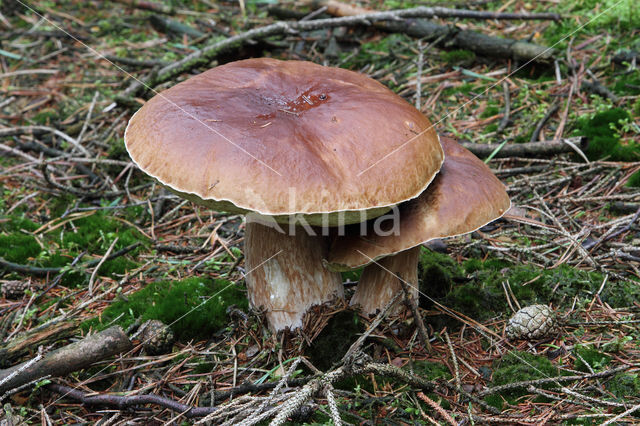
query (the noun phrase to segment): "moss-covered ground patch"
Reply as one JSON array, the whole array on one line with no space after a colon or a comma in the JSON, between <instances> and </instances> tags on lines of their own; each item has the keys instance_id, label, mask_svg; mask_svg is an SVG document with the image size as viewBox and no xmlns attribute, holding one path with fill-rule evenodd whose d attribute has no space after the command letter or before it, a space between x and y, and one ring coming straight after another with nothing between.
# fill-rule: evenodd
<instances>
[{"instance_id":1,"label":"moss-covered ground patch","mask_svg":"<svg viewBox=\"0 0 640 426\"><path fill-rule=\"evenodd\" d=\"M640 395L640 376L636 373L626 373L622 372L619 373L609 380L605 384L607 390L614 394L618 398L623 399L627 397L632 397Z\"/></svg>"},{"instance_id":2,"label":"moss-covered ground patch","mask_svg":"<svg viewBox=\"0 0 640 426\"><path fill-rule=\"evenodd\" d=\"M84 322L83 327L86 331L90 328L103 329L114 323L126 328L138 319L145 321L149 319L156 319L170 325L177 339L183 341L195 338L208 338L216 331L225 327L228 321L226 310L228 306L235 305L242 309L246 309L248 304L245 292L235 284L228 281L195 277L176 281L161 281L150 283L137 292L125 296L121 296L107 308L96 318Z\"/></svg>"},{"instance_id":3,"label":"moss-covered ground patch","mask_svg":"<svg viewBox=\"0 0 640 426\"><path fill-rule=\"evenodd\" d=\"M575 360L574 369L585 372L597 371L601 371L609 365L612 357L598 350L591 345L577 345L574 349Z\"/></svg>"},{"instance_id":4,"label":"moss-covered ground patch","mask_svg":"<svg viewBox=\"0 0 640 426\"><path fill-rule=\"evenodd\" d=\"M499 386L519 382L559 376L562 372L547 358L540 355L535 355L528 352L512 350L494 362L492 367L493 369L491 381L492 386ZM513 388L490 396L486 398L486 402L500 409L503 407L503 398L510 404L515 404L518 398L528 393L526 389L522 388ZM546 389L556 388L557 384L551 383L540 386Z\"/></svg>"},{"instance_id":5,"label":"moss-covered ground patch","mask_svg":"<svg viewBox=\"0 0 640 426\"><path fill-rule=\"evenodd\" d=\"M586 154L592 160L596 160L606 158L613 161L638 161L640 158L640 146L633 142L621 143L620 135L618 128L630 120L630 115L626 110L619 108L613 108L597 113L591 117L584 117L579 119L577 125L577 133L588 138L588 143Z\"/></svg>"},{"instance_id":6,"label":"moss-covered ground patch","mask_svg":"<svg viewBox=\"0 0 640 426\"><path fill-rule=\"evenodd\" d=\"M143 246L148 245L148 239L141 234L132 223L126 220L119 220L103 211L94 211L93 213L80 216L47 221L49 226L45 227L32 221L23 214L14 214L0 218L0 257L11 262L39 267L63 267L71 264L76 257L84 253L83 261L91 261L86 255L104 255L113 242L118 239L113 248L112 253L137 243ZM107 276L124 273L138 265L131 258L139 252L139 248L129 252L127 256L121 256L104 262L100 269L102 275ZM79 285L84 281L78 282L78 275L74 275L73 280L68 277L64 279ZM77 264L81 270L83 262Z\"/></svg>"},{"instance_id":7,"label":"moss-covered ground patch","mask_svg":"<svg viewBox=\"0 0 640 426\"><path fill-rule=\"evenodd\" d=\"M427 308L432 305L431 298L443 304L475 319L480 320L511 313L504 291L503 283L508 283L516 298L522 306L533 304L552 304L557 307L571 303L576 296L581 300L590 300L599 289L604 279L603 275L597 272L581 270L567 265L562 265L552 269L542 269L529 265L515 265L504 260L492 259L484 261L477 259L470 259L458 264L449 256L423 249L420 262L420 287L425 296L421 296L420 305ZM640 297L640 286L628 281L615 281L606 286L600 294L601 300L613 307L629 306Z\"/></svg>"},{"instance_id":8,"label":"moss-covered ground patch","mask_svg":"<svg viewBox=\"0 0 640 426\"><path fill-rule=\"evenodd\" d=\"M432 304L430 298L473 318L480 320L511 312L505 296L503 284L507 281L517 300L524 306L538 303L562 306L572 302L575 295L580 300L590 300L602 284L604 276L597 272L580 270L567 265L562 265L552 269L542 269L529 265L515 265L505 261L493 259L485 261L470 259L459 264L448 256L423 249L420 262L420 287L423 294L420 301L422 307L429 308ZM616 281L605 287L600 294L600 299L613 307L629 306L640 297L640 287L629 281Z\"/></svg>"}]
</instances>

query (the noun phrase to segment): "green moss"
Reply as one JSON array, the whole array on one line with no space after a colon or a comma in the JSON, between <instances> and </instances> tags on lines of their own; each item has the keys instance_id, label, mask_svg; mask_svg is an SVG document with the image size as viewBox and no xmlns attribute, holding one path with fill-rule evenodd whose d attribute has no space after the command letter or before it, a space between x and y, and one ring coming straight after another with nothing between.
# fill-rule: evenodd
<instances>
[{"instance_id":1,"label":"green moss","mask_svg":"<svg viewBox=\"0 0 640 426\"><path fill-rule=\"evenodd\" d=\"M441 57L442 61L448 63L449 65L462 66L469 66L473 64L476 58L476 56L474 52L466 50L454 50L442 52Z\"/></svg>"},{"instance_id":2,"label":"green moss","mask_svg":"<svg viewBox=\"0 0 640 426\"><path fill-rule=\"evenodd\" d=\"M632 73L634 74L620 76L616 82L613 87L614 92L620 95L636 95L640 94L640 70L637 70Z\"/></svg>"},{"instance_id":3,"label":"green moss","mask_svg":"<svg viewBox=\"0 0 640 426\"><path fill-rule=\"evenodd\" d=\"M626 186L631 187L640 187L640 171L636 172L630 176L626 183Z\"/></svg>"},{"instance_id":4,"label":"green moss","mask_svg":"<svg viewBox=\"0 0 640 426\"><path fill-rule=\"evenodd\" d=\"M480 114L480 118L486 118L494 116L500 112L500 109L496 106L489 106Z\"/></svg>"},{"instance_id":5,"label":"green moss","mask_svg":"<svg viewBox=\"0 0 640 426\"><path fill-rule=\"evenodd\" d=\"M210 373L214 370L215 364L211 362L202 361L204 362L200 362L195 366L194 371L195 374L205 374Z\"/></svg>"},{"instance_id":6,"label":"green moss","mask_svg":"<svg viewBox=\"0 0 640 426\"><path fill-rule=\"evenodd\" d=\"M36 123L44 125L51 125L51 123L55 123L59 116L57 110L53 108L45 108L37 113L33 118Z\"/></svg>"},{"instance_id":7,"label":"green moss","mask_svg":"<svg viewBox=\"0 0 640 426\"><path fill-rule=\"evenodd\" d=\"M81 248L87 250L91 253L100 253L105 251L117 236L118 240L113 250L118 250L141 240L146 240L135 228L120 221L114 220L101 210L96 213L73 221L73 228L69 225L65 225L64 231L58 234L55 241L63 247L70 249L77 248Z\"/></svg>"},{"instance_id":8,"label":"green moss","mask_svg":"<svg viewBox=\"0 0 640 426\"><path fill-rule=\"evenodd\" d=\"M375 62L377 67L382 68L388 67L397 54L401 54L409 52L409 48L412 44L412 39L403 34L396 33L384 37L378 40L362 43L358 52L354 55L350 52L341 52L340 54L343 67L354 69L358 69Z\"/></svg>"},{"instance_id":9,"label":"green moss","mask_svg":"<svg viewBox=\"0 0 640 426\"><path fill-rule=\"evenodd\" d=\"M469 95L477 88L473 83L466 82L461 85L456 87L448 87L443 90L442 95L444 98L448 98L454 95Z\"/></svg>"},{"instance_id":10,"label":"green moss","mask_svg":"<svg viewBox=\"0 0 640 426\"><path fill-rule=\"evenodd\" d=\"M32 236L19 233L13 233L6 235L0 235L0 257L2 257L6 260L11 262L22 263L29 259L37 257L40 253L42 249L34 237Z\"/></svg>"},{"instance_id":11,"label":"green moss","mask_svg":"<svg viewBox=\"0 0 640 426\"><path fill-rule=\"evenodd\" d=\"M419 264L419 286L421 292L419 302L420 306L426 309L430 308L433 304L432 299L441 299L449 293L453 286L453 278L464 276L462 268L449 256L423 248L420 255Z\"/></svg>"},{"instance_id":12,"label":"green moss","mask_svg":"<svg viewBox=\"0 0 640 426\"><path fill-rule=\"evenodd\" d=\"M124 160L129 158L124 142L124 138L120 138L115 141L111 143L108 152L108 158L118 160Z\"/></svg>"},{"instance_id":13,"label":"green moss","mask_svg":"<svg viewBox=\"0 0 640 426\"><path fill-rule=\"evenodd\" d=\"M360 268L355 270L349 271L345 271L341 272L342 281L344 282L349 281L355 282L359 280L361 275L364 268Z\"/></svg>"},{"instance_id":14,"label":"green moss","mask_svg":"<svg viewBox=\"0 0 640 426\"><path fill-rule=\"evenodd\" d=\"M203 338L211 336L214 332L226 326L227 320L226 308L233 304L242 309L246 309L248 305L245 293L236 285L224 280L214 280L195 277L177 281L161 281L149 284L142 289L115 302L101 313L99 318L92 319L83 323L83 329L95 328L102 329L114 322L126 328L138 318L144 321L151 319L157 319L170 325L177 339L184 341L194 338Z\"/></svg>"},{"instance_id":15,"label":"green moss","mask_svg":"<svg viewBox=\"0 0 640 426\"><path fill-rule=\"evenodd\" d=\"M637 397L640 393L640 377L636 374L632 374L620 372L605 384L606 388L618 398L623 399L627 397Z\"/></svg>"},{"instance_id":16,"label":"green moss","mask_svg":"<svg viewBox=\"0 0 640 426\"><path fill-rule=\"evenodd\" d=\"M498 130L498 124L496 123L491 123L484 128L483 133L487 134L490 133L494 132Z\"/></svg>"},{"instance_id":17,"label":"green moss","mask_svg":"<svg viewBox=\"0 0 640 426\"><path fill-rule=\"evenodd\" d=\"M579 371L590 372L590 370L599 371L611 362L611 357L597 350L591 345L577 345L574 350L576 355L576 358L574 368Z\"/></svg>"},{"instance_id":18,"label":"green moss","mask_svg":"<svg viewBox=\"0 0 640 426\"><path fill-rule=\"evenodd\" d=\"M365 329L364 325L356 312L349 310L344 310L332 316L324 328L312 343L307 352L313 365L323 371L328 371L334 363L338 362L344 355L350 346Z\"/></svg>"},{"instance_id":19,"label":"green moss","mask_svg":"<svg viewBox=\"0 0 640 426\"><path fill-rule=\"evenodd\" d=\"M28 232L32 232L38 229L41 226L30 220L23 215L13 215L6 217L0 216L0 233L11 232L16 232L24 230Z\"/></svg>"},{"instance_id":20,"label":"green moss","mask_svg":"<svg viewBox=\"0 0 640 426\"><path fill-rule=\"evenodd\" d=\"M567 16L571 15L574 19L565 19L551 24L543 33L548 45L552 46L559 50L564 49L570 39L569 34L582 33L585 37L597 33L601 30L611 31L637 28L640 23L640 14L634 6L636 0L583 0L579 1L572 1L560 2L554 11ZM627 40L612 40L614 50L619 43L625 43Z\"/></svg>"},{"instance_id":21,"label":"green moss","mask_svg":"<svg viewBox=\"0 0 640 426\"><path fill-rule=\"evenodd\" d=\"M423 360L413 361L413 366L412 366L414 374L428 380L443 379L449 380L452 376L448 368L444 364L430 361Z\"/></svg>"},{"instance_id":22,"label":"green moss","mask_svg":"<svg viewBox=\"0 0 640 426\"><path fill-rule=\"evenodd\" d=\"M498 386L523 381L534 380L544 378L555 377L560 374L559 369L550 362L546 357L524 352L514 350L508 353L500 359L495 361L493 365L492 386ZM525 388L516 388L504 391L501 394L506 400L511 402L528 392ZM552 388L558 385L551 383L540 386L546 389Z\"/></svg>"},{"instance_id":23,"label":"green moss","mask_svg":"<svg viewBox=\"0 0 640 426\"><path fill-rule=\"evenodd\" d=\"M581 270L565 265L552 269L541 269L526 265L510 266L505 268L487 268L476 271L476 279L485 286L487 290L484 294L490 297L498 292L502 293L502 282L508 280L513 293L522 305L541 303L545 304L552 303L558 306L562 303L575 297L582 298L590 298L599 288L604 277L599 273ZM640 290L637 285L629 282L616 281L611 283L611 287L604 289L600 295L603 301L617 307L630 305L640 296ZM506 310L504 295L500 294L503 309Z\"/></svg>"},{"instance_id":24,"label":"green moss","mask_svg":"<svg viewBox=\"0 0 640 426\"><path fill-rule=\"evenodd\" d=\"M629 113L623 109L617 108L612 108L595 114L592 118L583 118L577 121L577 134L587 137L588 141L588 145L586 151L587 156L592 160L597 160L606 157L610 160L615 161L636 161L640 156L640 147L636 144L632 142L622 145L616 127L619 123L630 119Z\"/></svg>"},{"instance_id":25,"label":"green moss","mask_svg":"<svg viewBox=\"0 0 640 426\"><path fill-rule=\"evenodd\" d=\"M419 266L419 282L421 291L427 296L421 294L420 305L428 310L432 305L430 298L473 318L482 321L501 313L506 316L512 314L505 298L503 284L508 281L512 291L522 306L539 303L546 304L552 303L560 307L577 297L581 300L592 298L600 287L604 278L600 273L582 270L566 265L551 269L542 269L528 265L514 265L503 260L491 259L484 262L473 257L459 265L450 257L423 249ZM613 307L630 306L640 297L640 287L632 282L618 280L609 282L600 295L603 301ZM455 325L448 316L431 317L432 325L436 328L447 325Z\"/></svg>"}]
</instances>

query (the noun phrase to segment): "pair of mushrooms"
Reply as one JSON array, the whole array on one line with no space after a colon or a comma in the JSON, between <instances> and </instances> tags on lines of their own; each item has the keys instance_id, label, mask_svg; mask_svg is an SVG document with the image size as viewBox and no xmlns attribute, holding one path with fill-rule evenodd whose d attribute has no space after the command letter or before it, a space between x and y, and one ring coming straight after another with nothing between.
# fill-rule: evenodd
<instances>
[{"instance_id":1,"label":"pair of mushrooms","mask_svg":"<svg viewBox=\"0 0 640 426\"><path fill-rule=\"evenodd\" d=\"M340 272L365 266L351 303L360 305L365 313L373 313L385 305L401 287L400 278L410 284L417 298L417 263L422 242L471 232L504 214L511 204L502 184L479 159L451 139L438 137L431 124L419 111L378 82L356 72L299 61L285 61L263 58L234 62L206 71L156 95L132 117L125 133L125 144L130 155L139 168L180 196L218 211L247 214L245 233L245 264L248 295L252 307L264 309L272 330L300 327L304 313L312 306L344 295Z\"/></svg>"}]
</instances>

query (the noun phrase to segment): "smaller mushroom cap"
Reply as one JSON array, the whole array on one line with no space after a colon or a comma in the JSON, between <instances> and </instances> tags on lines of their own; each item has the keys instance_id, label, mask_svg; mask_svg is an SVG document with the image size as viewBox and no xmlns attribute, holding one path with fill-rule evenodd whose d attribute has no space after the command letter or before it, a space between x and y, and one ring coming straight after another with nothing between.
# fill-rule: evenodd
<instances>
[{"instance_id":1,"label":"smaller mushroom cap","mask_svg":"<svg viewBox=\"0 0 640 426\"><path fill-rule=\"evenodd\" d=\"M456 236L471 232L502 216L509 208L511 203L503 185L483 162L451 138L441 137L441 142L445 155L445 161L439 173L430 186L419 197L398 205L397 233L390 232L394 222L387 215L368 221L364 234L360 224L352 225L345 228L345 235L336 237L333 242L327 261L329 267L336 270L348 270L363 266L383 257L403 251L434 239ZM376 233L376 225L382 232Z\"/></svg>"}]
</instances>

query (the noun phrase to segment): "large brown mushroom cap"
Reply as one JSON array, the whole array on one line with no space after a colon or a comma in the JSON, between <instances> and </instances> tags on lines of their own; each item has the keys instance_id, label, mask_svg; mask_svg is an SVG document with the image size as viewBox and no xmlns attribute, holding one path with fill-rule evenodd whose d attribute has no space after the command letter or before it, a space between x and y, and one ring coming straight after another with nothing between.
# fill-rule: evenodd
<instances>
[{"instance_id":1,"label":"large brown mushroom cap","mask_svg":"<svg viewBox=\"0 0 640 426\"><path fill-rule=\"evenodd\" d=\"M419 197L398 206L399 216L399 230L396 234L384 235L376 234L372 228L373 221L369 221L366 235L360 236L360 225L352 225L346 228L345 236L336 237L328 256L328 264L332 269L341 270L351 269L366 265L377 259L403 251L434 239L455 236L471 232L502 216L510 208L510 201L503 185L483 162L451 138L442 137L441 141L446 157L440 172L432 184ZM385 231L384 225L391 226L392 222L386 219L379 221Z\"/></svg>"},{"instance_id":2,"label":"large brown mushroom cap","mask_svg":"<svg viewBox=\"0 0 640 426\"><path fill-rule=\"evenodd\" d=\"M388 207L418 196L427 187L441 167L443 155L437 136L430 123L421 113L380 83L356 72L299 61L284 61L262 58L235 62L220 66L189 79L153 97L132 118L125 134L125 144L133 160L142 170L173 190L197 202L225 211L253 211L267 215L307 214L366 210L385 207L376 214L382 214Z\"/></svg>"}]
</instances>

